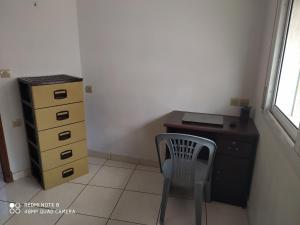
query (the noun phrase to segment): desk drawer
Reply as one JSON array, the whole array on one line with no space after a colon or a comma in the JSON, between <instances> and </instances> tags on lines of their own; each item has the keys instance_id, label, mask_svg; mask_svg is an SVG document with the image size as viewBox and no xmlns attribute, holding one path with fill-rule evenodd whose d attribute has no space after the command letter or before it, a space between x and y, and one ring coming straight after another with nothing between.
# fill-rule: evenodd
<instances>
[{"instance_id":1,"label":"desk drawer","mask_svg":"<svg viewBox=\"0 0 300 225\"><path fill-rule=\"evenodd\" d=\"M38 132L39 142L40 151L43 151L56 148L65 145L69 144L86 139L86 135L85 124L84 122L80 122L78 123L72 124L56 128L46 130Z\"/></svg>"},{"instance_id":2,"label":"desk drawer","mask_svg":"<svg viewBox=\"0 0 300 225\"><path fill-rule=\"evenodd\" d=\"M73 162L54 169L48 171L43 173L44 188L47 189L52 187L63 183L73 179L82 175L88 173L88 162L86 157L79 160Z\"/></svg>"},{"instance_id":3,"label":"desk drawer","mask_svg":"<svg viewBox=\"0 0 300 225\"><path fill-rule=\"evenodd\" d=\"M232 155L232 156L243 157L250 157L252 154L253 148L251 144L246 142L242 142L233 140L222 139L217 142L218 147L217 152L221 154Z\"/></svg>"},{"instance_id":4,"label":"desk drawer","mask_svg":"<svg viewBox=\"0 0 300 225\"><path fill-rule=\"evenodd\" d=\"M47 129L61 126L82 121L84 121L84 105L81 101L81 103L68 104L66 105L58 106L47 108L39 109L35 110L36 125L38 130L43 130Z\"/></svg>"},{"instance_id":5,"label":"desk drawer","mask_svg":"<svg viewBox=\"0 0 300 225\"><path fill-rule=\"evenodd\" d=\"M71 103L83 101L83 91L82 82L73 82L69 83L66 83L49 85L33 86L32 87L32 91L33 105L35 109L40 108L49 107L58 105L62 105Z\"/></svg>"},{"instance_id":6,"label":"desk drawer","mask_svg":"<svg viewBox=\"0 0 300 225\"><path fill-rule=\"evenodd\" d=\"M55 168L62 165L66 164L87 156L86 141L81 141L72 144L61 147L51 150L45 151L41 153L41 158L43 171L44 171Z\"/></svg>"},{"instance_id":7,"label":"desk drawer","mask_svg":"<svg viewBox=\"0 0 300 225\"><path fill-rule=\"evenodd\" d=\"M249 189L249 185L250 179L249 175L250 165L250 160L246 158L235 158L228 155L217 155L214 162L213 174L212 185L212 192L213 200L219 201L223 202L242 206L246 206Z\"/></svg>"}]
</instances>

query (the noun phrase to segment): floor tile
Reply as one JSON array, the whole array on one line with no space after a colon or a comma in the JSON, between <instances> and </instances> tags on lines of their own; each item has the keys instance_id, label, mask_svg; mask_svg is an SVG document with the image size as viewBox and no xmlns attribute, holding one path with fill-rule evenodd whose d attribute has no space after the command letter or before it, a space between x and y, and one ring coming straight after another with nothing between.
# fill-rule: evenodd
<instances>
[{"instance_id":1,"label":"floor tile","mask_svg":"<svg viewBox=\"0 0 300 225\"><path fill-rule=\"evenodd\" d=\"M1 202L0 200L0 224L4 224L4 222L8 220L12 215L11 213L10 215L9 208L10 210L9 206L9 203L7 202Z\"/></svg>"},{"instance_id":2,"label":"floor tile","mask_svg":"<svg viewBox=\"0 0 300 225\"><path fill-rule=\"evenodd\" d=\"M141 193L129 191L125 191L118 203L112 215L112 219L122 220L125 221L138 223L150 225L155 225L158 215L161 198L160 196L151 194Z\"/></svg>"},{"instance_id":3,"label":"floor tile","mask_svg":"<svg viewBox=\"0 0 300 225\"><path fill-rule=\"evenodd\" d=\"M193 188L188 188L176 186L171 186L171 188L169 194L170 197L178 198L191 199L189 200L193 199L192 200L194 199L194 195Z\"/></svg>"},{"instance_id":4,"label":"floor tile","mask_svg":"<svg viewBox=\"0 0 300 225\"><path fill-rule=\"evenodd\" d=\"M85 175L79 177L75 179L70 181L71 183L88 184L93 177L98 171L100 168L100 166L89 164L89 173Z\"/></svg>"},{"instance_id":5,"label":"floor tile","mask_svg":"<svg viewBox=\"0 0 300 225\"><path fill-rule=\"evenodd\" d=\"M135 164L133 164L125 162L119 161L109 160L107 161L106 161L104 165L108 166L117 167L132 169L135 168Z\"/></svg>"},{"instance_id":6,"label":"floor tile","mask_svg":"<svg viewBox=\"0 0 300 225\"><path fill-rule=\"evenodd\" d=\"M98 157L90 156L88 158L88 163L91 164L99 166L103 165L106 161L108 159Z\"/></svg>"},{"instance_id":7,"label":"floor tile","mask_svg":"<svg viewBox=\"0 0 300 225\"><path fill-rule=\"evenodd\" d=\"M87 186L84 190L79 196L76 200L71 206L70 208L75 209L77 213L79 213L96 216L108 218L110 215L116 204L117 203L122 192L121 190L108 188L91 186Z\"/></svg>"},{"instance_id":8,"label":"floor tile","mask_svg":"<svg viewBox=\"0 0 300 225\"><path fill-rule=\"evenodd\" d=\"M8 201L17 202L21 203L29 201L31 198L41 190L41 187L33 177L27 177L18 180L12 183L10 183L6 185L2 188L0 190L0 200Z\"/></svg>"},{"instance_id":9,"label":"floor tile","mask_svg":"<svg viewBox=\"0 0 300 225\"><path fill-rule=\"evenodd\" d=\"M35 214L27 214L23 212L21 212L21 213L10 218L7 223L4 224L7 225L41 225L39 224L46 225L54 225L61 215L62 214L54 214L56 213L51 214L39 213L39 212ZM36 209L39 210L46 210L44 209Z\"/></svg>"},{"instance_id":10,"label":"floor tile","mask_svg":"<svg viewBox=\"0 0 300 225\"><path fill-rule=\"evenodd\" d=\"M210 203L206 203L207 210L207 225L248 225L248 222L246 209L239 207L225 204L214 202Z\"/></svg>"},{"instance_id":11,"label":"floor tile","mask_svg":"<svg viewBox=\"0 0 300 225\"><path fill-rule=\"evenodd\" d=\"M31 201L31 202L38 203L45 203L43 202L50 203L59 203L59 208L62 209L66 209L78 195L82 190L85 186L81 184L65 183L64 184L57 186L47 190L43 190L36 195Z\"/></svg>"},{"instance_id":12,"label":"floor tile","mask_svg":"<svg viewBox=\"0 0 300 225\"><path fill-rule=\"evenodd\" d=\"M108 187L119 188L125 188L125 187L132 172L132 169L120 168L115 167L103 166L96 175L91 181L90 184L92 185Z\"/></svg>"},{"instance_id":13,"label":"floor tile","mask_svg":"<svg viewBox=\"0 0 300 225\"><path fill-rule=\"evenodd\" d=\"M142 170L147 171L160 173L160 168L156 167L147 166L139 165L135 168L138 170Z\"/></svg>"},{"instance_id":14,"label":"floor tile","mask_svg":"<svg viewBox=\"0 0 300 225\"><path fill-rule=\"evenodd\" d=\"M164 225L183 225L181 224L195 225L195 202L196 201L192 200L173 198L168 198L168 202L165 216ZM206 225L206 216L205 203L203 203L202 210L202 225ZM158 225L160 224L158 218Z\"/></svg>"},{"instance_id":15,"label":"floor tile","mask_svg":"<svg viewBox=\"0 0 300 225\"><path fill-rule=\"evenodd\" d=\"M109 225L140 225L142 224L133 223L122 221L112 220L108 220L110 221L106 224Z\"/></svg>"},{"instance_id":16,"label":"floor tile","mask_svg":"<svg viewBox=\"0 0 300 225\"><path fill-rule=\"evenodd\" d=\"M131 190L145 192L151 193L160 194L162 193L163 185L163 177L160 173L144 171L136 170L130 179L130 180L127 186L126 185L126 190Z\"/></svg>"},{"instance_id":17,"label":"floor tile","mask_svg":"<svg viewBox=\"0 0 300 225\"><path fill-rule=\"evenodd\" d=\"M77 214L68 214L70 215L65 214L56 224L57 225L105 225L107 221L107 219L94 217L93 216L89 216Z\"/></svg>"}]
</instances>

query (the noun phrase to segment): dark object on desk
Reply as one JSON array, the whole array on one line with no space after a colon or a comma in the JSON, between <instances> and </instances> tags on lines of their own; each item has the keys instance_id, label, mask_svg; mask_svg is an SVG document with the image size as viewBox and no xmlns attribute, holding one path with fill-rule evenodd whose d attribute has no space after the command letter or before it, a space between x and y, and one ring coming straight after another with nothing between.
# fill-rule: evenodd
<instances>
[{"instance_id":1,"label":"dark object on desk","mask_svg":"<svg viewBox=\"0 0 300 225\"><path fill-rule=\"evenodd\" d=\"M199 136L211 139L217 143L217 149L213 171L211 196L212 200L246 207L251 183L252 175L257 143L258 141L259 135L254 123L250 118L247 124L241 123L241 122L239 117L229 116L224 116L224 124L223 128L220 128L195 124L190 124L182 123L182 119L185 112L179 111L173 111L168 115L164 125L167 129L167 133L181 133ZM230 126L232 123L236 124L235 129Z\"/></svg>"},{"instance_id":2,"label":"dark object on desk","mask_svg":"<svg viewBox=\"0 0 300 225\"><path fill-rule=\"evenodd\" d=\"M247 123L249 121L250 117L251 107L245 106L243 107L241 107L240 112L240 121L244 123Z\"/></svg>"},{"instance_id":3,"label":"dark object on desk","mask_svg":"<svg viewBox=\"0 0 300 225\"><path fill-rule=\"evenodd\" d=\"M236 128L237 124L234 122L232 122L229 124L230 128Z\"/></svg>"},{"instance_id":4,"label":"dark object on desk","mask_svg":"<svg viewBox=\"0 0 300 225\"><path fill-rule=\"evenodd\" d=\"M210 114L194 113L184 113L182 120L183 122L188 123L195 123L197 124L210 126L223 127L223 116Z\"/></svg>"}]
</instances>

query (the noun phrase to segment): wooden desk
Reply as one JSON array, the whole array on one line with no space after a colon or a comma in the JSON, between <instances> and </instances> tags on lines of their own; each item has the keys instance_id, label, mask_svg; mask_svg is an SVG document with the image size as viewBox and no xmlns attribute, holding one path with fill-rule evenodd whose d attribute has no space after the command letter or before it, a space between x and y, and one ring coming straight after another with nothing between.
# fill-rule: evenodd
<instances>
[{"instance_id":1,"label":"wooden desk","mask_svg":"<svg viewBox=\"0 0 300 225\"><path fill-rule=\"evenodd\" d=\"M167 133L181 133L194 135L208 138L214 140L217 145L217 151L214 163L212 183L211 197L213 201L218 201L240 206L246 207L251 183L253 167L259 134L252 119L247 123L241 123L239 117L229 116L224 116L224 126L221 128L203 125L182 123L182 117L185 112L179 111L173 111L168 115L164 125L167 129ZM229 127L232 123L236 124L236 127Z\"/></svg>"}]
</instances>

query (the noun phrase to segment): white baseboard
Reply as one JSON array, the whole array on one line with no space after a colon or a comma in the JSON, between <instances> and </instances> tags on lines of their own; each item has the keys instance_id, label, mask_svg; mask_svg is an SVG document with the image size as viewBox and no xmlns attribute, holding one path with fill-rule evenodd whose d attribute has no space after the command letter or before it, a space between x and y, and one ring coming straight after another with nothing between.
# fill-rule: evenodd
<instances>
[{"instance_id":1,"label":"white baseboard","mask_svg":"<svg viewBox=\"0 0 300 225\"><path fill-rule=\"evenodd\" d=\"M88 154L89 156L93 156L107 159L110 159L110 153L100 152L92 150L88 150Z\"/></svg>"},{"instance_id":2,"label":"white baseboard","mask_svg":"<svg viewBox=\"0 0 300 225\"><path fill-rule=\"evenodd\" d=\"M92 150L88 150L88 155L90 156L99 157L112 160L121 161L135 164L139 165L148 166L159 167L158 161L146 159L133 157L132 156L128 156L111 153L105 152L100 152Z\"/></svg>"},{"instance_id":3,"label":"white baseboard","mask_svg":"<svg viewBox=\"0 0 300 225\"><path fill-rule=\"evenodd\" d=\"M22 178L30 176L31 172L30 174L30 169L24 169L26 170L18 171L13 173L13 180L15 181Z\"/></svg>"},{"instance_id":4,"label":"white baseboard","mask_svg":"<svg viewBox=\"0 0 300 225\"><path fill-rule=\"evenodd\" d=\"M112 160L121 161L135 164L139 165L148 166L159 167L159 165L157 161L139 158L128 156L116 154L109 153L105 152L101 152L90 150L88 150L88 155L90 156L99 157ZM15 181L22 178L27 177L31 175L30 169L29 168L24 170L15 172L13 174L13 180Z\"/></svg>"}]
</instances>

